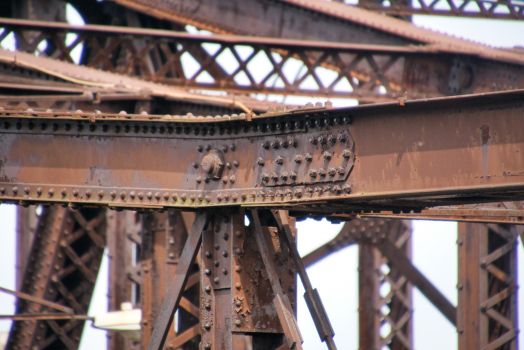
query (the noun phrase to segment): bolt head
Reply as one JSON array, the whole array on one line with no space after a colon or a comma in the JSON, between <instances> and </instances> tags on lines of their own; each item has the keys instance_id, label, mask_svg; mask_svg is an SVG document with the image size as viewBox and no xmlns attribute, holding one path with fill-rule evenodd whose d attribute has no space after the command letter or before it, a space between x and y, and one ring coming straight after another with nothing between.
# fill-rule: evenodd
<instances>
[{"instance_id":1,"label":"bolt head","mask_svg":"<svg viewBox=\"0 0 524 350\"><path fill-rule=\"evenodd\" d=\"M286 180L287 179L289 175L288 172L285 171L281 173L280 176L282 180Z\"/></svg>"},{"instance_id":2,"label":"bolt head","mask_svg":"<svg viewBox=\"0 0 524 350\"><path fill-rule=\"evenodd\" d=\"M265 160L261 157L257 158L257 164L261 166L263 166L265 164Z\"/></svg>"},{"instance_id":3,"label":"bolt head","mask_svg":"<svg viewBox=\"0 0 524 350\"><path fill-rule=\"evenodd\" d=\"M241 325L241 321L240 320L236 320L235 322L235 326L240 327Z\"/></svg>"},{"instance_id":4,"label":"bolt head","mask_svg":"<svg viewBox=\"0 0 524 350\"><path fill-rule=\"evenodd\" d=\"M351 156L351 150L347 149L346 149L342 151L342 156L345 158L350 158Z\"/></svg>"},{"instance_id":5,"label":"bolt head","mask_svg":"<svg viewBox=\"0 0 524 350\"><path fill-rule=\"evenodd\" d=\"M261 175L263 181L267 181L265 182L269 181L270 177L268 173L264 173L263 175L262 173L262 177Z\"/></svg>"},{"instance_id":6,"label":"bolt head","mask_svg":"<svg viewBox=\"0 0 524 350\"><path fill-rule=\"evenodd\" d=\"M276 163L279 164L283 164L284 160L285 159L281 156L277 156L276 159Z\"/></svg>"},{"instance_id":7,"label":"bolt head","mask_svg":"<svg viewBox=\"0 0 524 350\"><path fill-rule=\"evenodd\" d=\"M294 162L300 164L303 160L303 156L301 155L296 155L294 158Z\"/></svg>"},{"instance_id":8,"label":"bolt head","mask_svg":"<svg viewBox=\"0 0 524 350\"><path fill-rule=\"evenodd\" d=\"M335 176L337 172L337 169L335 168L329 168L328 171L328 175L331 176Z\"/></svg>"},{"instance_id":9,"label":"bolt head","mask_svg":"<svg viewBox=\"0 0 524 350\"><path fill-rule=\"evenodd\" d=\"M316 178L318 174L317 170L315 169L310 169L309 174L310 177Z\"/></svg>"},{"instance_id":10,"label":"bolt head","mask_svg":"<svg viewBox=\"0 0 524 350\"><path fill-rule=\"evenodd\" d=\"M293 180L295 180L297 177L297 173L293 171L292 170L289 174L289 177Z\"/></svg>"}]
</instances>

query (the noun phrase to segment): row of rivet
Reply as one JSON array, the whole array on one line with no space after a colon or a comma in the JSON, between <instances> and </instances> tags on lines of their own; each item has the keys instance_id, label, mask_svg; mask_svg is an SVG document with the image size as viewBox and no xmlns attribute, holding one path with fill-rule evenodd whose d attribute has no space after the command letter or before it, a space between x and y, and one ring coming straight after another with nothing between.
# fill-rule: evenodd
<instances>
[{"instance_id":1,"label":"row of rivet","mask_svg":"<svg viewBox=\"0 0 524 350\"><path fill-rule=\"evenodd\" d=\"M302 188L279 190L274 191L270 190L265 191L263 190L257 192L253 191L250 193L243 191L240 196L235 192L231 193L227 191L225 194L219 193L215 195L218 202L233 200L236 202L240 197L244 202L249 198L256 200L258 198L264 200L264 198L272 198L276 197L281 200L285 197L294 196L299 198L303 196L304 191L306 195L311 196L315 193L329 193L340 194L341 192L350 193L351 189L350 185L345 184L341 188L338 184L333 186L328 185L323 188L317 187L313 188L309 187L304 189ZM189 197L185 192L179 196L176 192L170 195L167 191L162 194L159 192L154 193L150 191L145 194L145 196L150 202L154 198L159 201L163 198L167 202L171 197L175 202L179 199L184 202L189 199L192 203L198 200L200 202L204 201L211 202L213 198L209 195L205 195L201 193L197 195L191 194ZM128 193L122 190L119 195L121 200L125 200L128 196L133 200L137 199L144 200L144 193L132 191ZM47 192L50 199L56 194L54 188L50 188ZM83 193L86 199L92 198L92 191L88 190ZM101 201L107 193L103 190L99 190L98 196ZM0 187L0 196L4 196L7 192L6 187ZM117 196L117 191L113 190L108 194L114 200ZM11 189L14 196L18 195L19 188L15 186ZM67 189L63 188L60 193L64 199L68 194ZM76 199L80 194L78 189L73 189L72 194ZM25 187L24 192L27 197L31 192L30 187ZM36 192L40 197L43 191L41 187L37 187Z\"/></svg>"}]
</instances>

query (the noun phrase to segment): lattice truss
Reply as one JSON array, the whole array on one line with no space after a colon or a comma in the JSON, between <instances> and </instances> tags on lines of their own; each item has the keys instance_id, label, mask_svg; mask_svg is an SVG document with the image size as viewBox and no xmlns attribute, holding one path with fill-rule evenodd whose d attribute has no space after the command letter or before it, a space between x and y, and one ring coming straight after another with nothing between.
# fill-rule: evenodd
<instances>
[{"instance_id":1,"label":"lattice truss","mask_svg":"<svg viewBox=\"0 0 524 350\"><path fill-rule=\"evenodd\" d=\"M370 1L338 0L333 0L350 5L355 5L370 10L383 12L390 15L429 14L436 15L468 17L489 18L515 20L524 19L524 2L517 0L512 0L508 1L500 0L493 1L487 0L426 0L404 1L397 1L383 0L374 2Z\"/></svg>"},{"instance_id":2,"label":"lattice truss","mask_svg":"<svg viewBox=\"0 0 524 350\"><path fill-rule=\"evenodd\" d=\"M409 258L411 254L411 228L409 223L402 221L362 219L351 223L355 226L348 232L359 241L359 283L360 293L370 293L370 295L360 295L360 348L387 349L413 349L412 340L412 286L398 270L390 265L388 260L373 245L385 239L389 240ZM373 323L374 327L367 328L365 320L374 317ZM370 304L371 298L375 299Z\"/></svg>"},{"instance_id":3,"label":"lattice truss","mask_svg":"<svg viewBox=\"0 0 524 350\"><path fill-rule=\"evenodd\" d=\"M466 349L478 347L484 349L518 349L517 298L517 283L516 279L518 234L515 226L491 224L459 224L459 234L458 238L459 252L459 309L458 316L459 348Z\"/></svg>"},{"instance_id":4,"label":"lattice truss","mask_svg":"<svg viewBox=\"0 0 524 350\"><path fill-rule=\"evenodd\" d=\"M69 307L77 314L86 316L105 245L105 210L85 209L74 211L58 206L44 208L39 219L37 229L23 280L20 288L21 292ZM53 349L77 349L85 322L85 320L28 320L13 322L7 346L8 349ZM55 313L49 307L18 299L16 314L38 314Z\"/></svg>"},{"instance_id":5,"label":"lattice truss","mask_svg":"<svg viewBox=\"0 0 524 350\"><path fill-rule=\"evenodd\" d=\"M377 99L389 99L403 96L402 80L406 57L397 53L362 52L338 50L278 47L265 44L255 45L249 44L217 43L212 41L138 35L132 33L75 31L73 27L66 31L44 28L40 31L25 29L6 25L0 35L0 43L15 34L18 49L24 51L121 74L137 76L150 81L202 89L210 89L240 93L286 94Z\"/></svg>"}]
</instances>

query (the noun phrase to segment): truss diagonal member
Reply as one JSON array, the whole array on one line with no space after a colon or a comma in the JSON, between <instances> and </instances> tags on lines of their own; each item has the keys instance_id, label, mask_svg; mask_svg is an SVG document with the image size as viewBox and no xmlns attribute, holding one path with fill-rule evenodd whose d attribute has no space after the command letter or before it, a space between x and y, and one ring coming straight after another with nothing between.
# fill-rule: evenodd
<instances>
[{"instance_id":1,"label":"truss diagonal member","mask_svg":"<svg viewBox=\"0 0 524 350\"><path fill-rule=\"evenodd\" d=\"M71 308L52 302L24 293L10 290L6 288L0 287L0 291L16 296L18 298L24 299L33 302L56 309L57 310L64 311L62 312L73 314L74 312Z\"/></svg>"},{"instance_id":2,"label":"truss diagonal member","mask_svg":"<svg viewBox=\"0 0 524 350\"><path fill-rule=\"evenodd\" d=\"M262 258L275 296L273 302L277 311L279 319L284 330L285 334L288 339L288 346L290 349L294 347L299 350L301 350L303 339L301 335L288 298L284 293L280 284L280 280L272 260L270 257L272 256L268 243L269 240L262 228L257 210L252 210L251 213L255 228L255 236L257 244L259 247Z\"/></svg>"},{"instance_id":3,"label":"truss diagonal member","mask_svg":"<svg viewBox=\"0 0 524 350\"><path fill-rule=\"evenodd\" d=\"M167 292L160 312L151 335L147 350L161 350L166 339L174 314L180 303L185 286L190 276L189 271L198 252L202 239L202 232L205 228L209 220L207 212L199 212L197 215L186 242L170 286Z\"/></svg>"},{"instance_id":4,"label":"truss diagonal member","mask_svg":"<svg viewBox=\"0 0 524 350\"><path fill-rule=\"evenodd\" d=\"M456 309L431 283L420 271L418 271L399 249L394 246L395 245L388 240L384 240L376 246L382 254L386 257L391 265L396 267L409 281L411 283L418 288L439 311L455 326L457 321Z\"/></svg>"},{"instance_id":5,"label":"truss diagonal member","mask_svg":"<svg viewBox=\"0 0 524 350\"><path fill-rule=\"evenodd\" d=\"M302 282L304 286L305 292L304 296L308 307L320 337L321 341L325 342L329 350L337 349L333 339L334 335L334 332L331 326L330 322L319 295L317 289L313 289L305 268L305 266L299 254L288 222L287 213L282 210L277 211L273 209L272 213L277 223L279 233L284 239L290 251L291 256Z\"/></svg>"},{"instance_id":6,"label":"truss diagonal member","mask_svg":"<svg viewBox=\"0 0 524 350\"><path fill-rule=\"evenodd\" d=\"M330 241L317 248L303 257L302 258L305 267L308 267L318 262L326 257L330 254L357 243L357 242L353 236L349 234L350 225L346 223L342 228L338 235Z\"/></svg>"}]
</instances>

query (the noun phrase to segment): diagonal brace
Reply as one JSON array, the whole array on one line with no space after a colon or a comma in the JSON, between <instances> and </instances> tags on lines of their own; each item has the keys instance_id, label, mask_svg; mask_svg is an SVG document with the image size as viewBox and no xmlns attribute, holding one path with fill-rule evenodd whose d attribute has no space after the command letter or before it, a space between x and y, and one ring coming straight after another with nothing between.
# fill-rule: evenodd
<instances>
[{"instance_id":1,"label":"diagonal brace","mask_svg":"<svg viewBox=\"0 0 524 350\"><path fill-rule=\"evenodd\" d=\"M202 232L208 224L208 214L205 212L198 212L186 242L170 286L163 301L161 310L155 325L148 345L147 350L162 350L168 334L170 326L176 310L180 303L185 286L190 276L189 272L200 247L202 239Z\"/></svg>"},{"instance_id":2,"label":"diagonal brace","mask_svg":"<svg viewBox=\"0 0 524 350\"><path fill-rule=\"evenodd\" d=\"M322 342L326 342L328 349L333 350L337 349L333 339L334 333L327 315L318 293L317 289L313 289L302 260L295 245L294 239L291 232L285 211L281 210L272 210L272 213L277 223L280 234L283 235L290 251L290 254L297 269L304 287L305 291L304 297Z\"/></svg>"}]
</instances>

